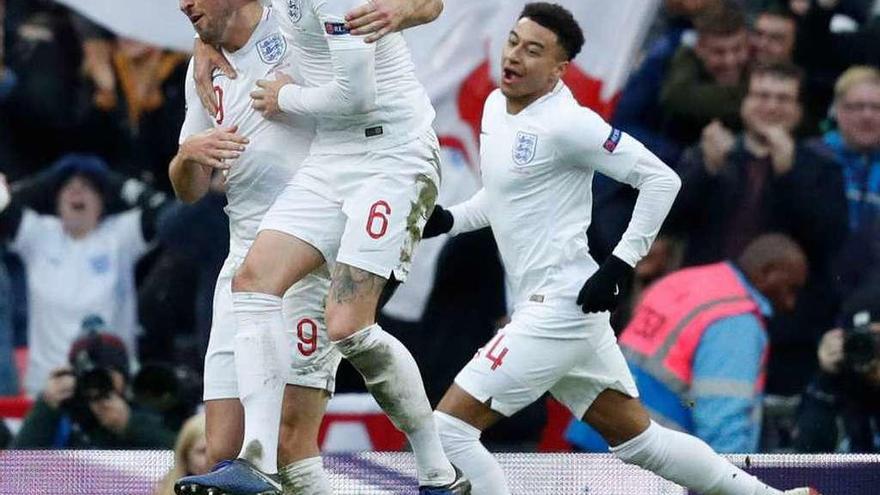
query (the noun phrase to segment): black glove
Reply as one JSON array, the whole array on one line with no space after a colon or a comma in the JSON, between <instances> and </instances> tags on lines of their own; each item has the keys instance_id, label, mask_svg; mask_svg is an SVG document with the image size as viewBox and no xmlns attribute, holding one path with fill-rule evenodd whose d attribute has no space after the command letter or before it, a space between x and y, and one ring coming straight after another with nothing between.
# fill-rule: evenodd
<instances>
[{"instance_id":1,"label":"black glove","mask_svg":"<svg viewBox=\"0 0 880 495\"><path fill-rule=\"evenodd\" d=\"M623 297L623 291L632 276L634 269L625 262L612 254L585 283L580 291L576 303L580 305L584 313L589 313L607 311L612 311L616 308Z\"/></svg>"},{"instance_id":2,"label":"black glove","mask_svg":"<svg viewBox=\"0 0 880 495\"><path fill-rule=\"evenodd\" d=\"M454 218L451 212L450 212L439 205L435 205L430 217L427 221L423 230L422 238L425 239L434 237L449 232L453 226L454 222Z\"/></svg>"}]
</instances>

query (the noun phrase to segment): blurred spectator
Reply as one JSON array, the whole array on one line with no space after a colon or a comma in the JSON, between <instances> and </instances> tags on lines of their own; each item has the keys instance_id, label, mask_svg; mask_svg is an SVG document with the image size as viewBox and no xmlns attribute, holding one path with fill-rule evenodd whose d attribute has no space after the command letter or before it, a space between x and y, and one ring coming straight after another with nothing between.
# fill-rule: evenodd
<instances>
[{"instance_id":1,"label":"blurred spectator","mask_svg":"<svg viewBox=\"0 0 880 495\"><path fill-rule=\"evenodd\" d=\"M745 14L738 4L730 0L723 0L694 19L697 36L695 47L683 46L679 48L670 64L660 95L660 107L665 135L682 145L688 145L697 141L703 128L715 119L721 120L727 127L738 129L740 125L739 108L745 90L746 72L749 61L749 42Z\"/></svg>"},{"instance_id":2,"label":"blurred spectator","mask_svg":"<svg viewBox=\"0 0 880 495\"><path fill-rule=\"evenodd\" d=\"M129 357L124 344L118 337L108 334L90 333L74 342L68 357L69 366L53 370L33 408L26 417L13 445L17 449L52 448L77 449L170 449L174 439L174 432L165 428L158 416L128 401Z\"/></svg>"},{"instance_id":3,"label":"blurred spectator","mask_svg":"<svg viewBox=\"0 0 880 495\"><path fill-rule=\"evenodd\" d=\"M832 30L833 21L838 13L847 13L842 8L844 3L839 0L813 0L812 6L801 20L798 30L798 37L795 61L810 74L811 114L827 109L832 101L835 81L849 67L855 65L880 65L880 2L876 2L868 19L854 30Z\"/></svg>"},{"instance_id":4,"label":"blurred spectator","mask_svg":"<svg viewBox=\"0 0 880 495\"><path fill-rule=\"evenodd\" d=\"M171 191L166 166L177 151L179 131L185 112L183 85L187 67L187 59L184 55L125 38L114 40L105 39L99 32L92 31L85 34L84 49L85 56L84 67L86 82L83 86L82 107L86 109L81 124L81 142L78 149L98 153L118 170L144 181L165 192Z\"/></svg>"},{"instance_id":5,"label":"blurred spectator","mask_svg":"<svg viewBox=\"0 0 880 495\"><path fill-rule=\"evenodd\" d=\"M753 22L750 37L750 42L752 53L752 63L764 65L774 63L793 62L797 33L797 18L789 8L778 3L774 3L758 12Z\"/></svg>"},{"instance_id":6,"label":"blurred spectator","mask_svg":"<svg viewBox=\"0 0 880 495\"><path fill-rule=\"evenodd\" d=\"M133 179L124 180L117 174L110 173L102 160L89 155L68 155L59 160L54 166L26 183L12 185L12 203L0 213L0 238L23 259L28 275L28 335L29 357L24 390L32 395L39 391L52 369L64 363L64 356L86 317L97 314L133 350L137 331L134 273L135 262L147 251L156 231L157 219L166 199ZM56 215L40 215L28 207L31 201L38 201L48 190L54 199ZM105 215L109 200L118 196L130 209L123 213ZM8 189L0 176L0 189Z\"/></svg>"},{"instance_id":7,"label":"blurred spectator","mask_svg":"<svg viewBox=\"0 0 880 495\"><path fill-rule=\"evenodd\" d=\"M793 311L798 290L803 286L807 273L806 257L799 246L787 236L768 234L755 239L737 260L684 269L665 277L649 288L636 308L633 319L620 336L620 343L635 378L642 400L656 421L678 430L690 432L707 442L715 451L749 453L757 451L761 424L761 404L769 345L765 320L775 311ZM583 448L588 447L588 430L574 427L568 436Z\"/></svg>"},{"instance_id":8,"label":"blurred spectator","mask_svg":"<svg viewBox=\"0 0 880 495\"><path fill-rule=\"evenodd\" d=\"M207 195L194 204L174 203L164 215L158 233L159 243L166 249L139 287L138 300L140 319L145 333L139 348L141 359L168 362L187 362L200 369L206 351L211 323L215 281L229 250L229 223L224 208L226 204L222 174L217 174Z\"/></svg>"},{"instance_id":9,"label":"blurred spectator","mask_svg":"<svg viewBox=\"0 0 880 495\"><path fill-rule=\"evenodd\" d=\"M682 43L684 37L693 38L692 19L719 0L668 0L664 1L666 24L664 30L648 48L644 61L640 65L630 76L615 107L612 124L622 129L645 144L648 148L667 163L672 164L676 163L681 150L679 145L661 133L662 123L659 100L662 83L665 79L670 62ZM609 180L605 188L612 188L618 182ZM616 242L623 230L611 238ZM626 211L631 211L631 206L628 202ZM631 203L635 203L633 193Z\"/></svg>"},{"instance_id":10,"label":"blurred spectator","mask_svg":"<svg viewBox=\"0 0 880 495\"><path fill-rule=\"evenodd\" d=\"M75 149L78 140L75 130L79 115L77 99L81 53L77 34L73 26L69 11L52 3L37 0L28 3L12 2L8 5L10 20L4 23L2 7L0 10L0 24L8 27L5 43L6 51L0 50L0 116L0 163L10 180L16 180L37 171L57 158L64 150Z\"/></svg>"},{"instance_id":11,"label":"blurred spectator","mask_svg":"<svg viewBox=\"0 0 880 495\"><path fill-rule=\"evenodd\" d=\"M840 169L826 149L799 141L793 135L802 113L799 101L801 72L791 64L756 67L750 79L749 91L741 107L746 130L737 136L716 121L705 129L701 143L686 152L679 170L684 184L668 223L686 240L684 265L694 265L736 258L746 244L762 233L776 231L790 235L804 248L810 264L810 278L795 313L776 317L771 323L774 352L771 356L768 392L785 395L800 393L815 364L813 350L821 332L833 322L837 309L831 281L831 262L846 235L847 212Z\"/></svg>"},{"instance_id":12,"label":"blurred spectator","mask_svg":"<svg viewBox=\"0 0 880 495\"><path fill-rule=\"evenodd\" d=\"M9 396L18 395L20 387L16 369L14 356L12 310L12 292L11 285L4 262L0 258L0 396ZM2 198L0 198L0 204L2 204Z\"/></svg>"},{"instance_id":13,"label":"blurred spectator","mask_svg":"<svg viewBox=\"0 0 880 495\"><path fill-rule=\"evenodd\" d=\"M830 331L824 335L818 349L820 370L807 389L800 408L795 446L800 452L832 452L840 450L855 453L880 453L880 293L878 285L874 285L855 294L845 306L843 326ZM842 439L845 440L844 448L840 448ZM839 427L842 422L843 438Z\"/></svg>"},{"instance_id":14,"label":"blurred spectator","mask_svg":"<svg viewBox=\"0 0 880 495\"><path fill-rule=\"evenodd\" d=\"M175 495L174 485L177 480L186 476L205 474L209 471L211 466L207 465L207 446L205 428L205 417L203 413L188 419L178 434L174 449L174 465L162 480L153 495Z\"/></svg>"},{"instance_id":15,"label":"blurred spectator","mask_svg":"<svg viewBox=\"0 0 880 495\"><path fill-rule=\"evenodd\" d=\"M849 209L850 237L838 257L839 262L836 269L843 294L848 294L863 283L864 279L880 261L880 214L880 131L880 69L858 65L846 71L836 82L833 112L839 129L825 133L823 140L842 166Z\"/></svg>"}]
</instances>

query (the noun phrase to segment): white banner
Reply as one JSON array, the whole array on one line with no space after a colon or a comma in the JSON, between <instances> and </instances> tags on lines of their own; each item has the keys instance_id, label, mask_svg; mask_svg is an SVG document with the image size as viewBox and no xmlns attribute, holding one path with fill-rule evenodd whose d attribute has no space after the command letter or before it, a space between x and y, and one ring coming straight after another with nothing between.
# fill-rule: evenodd
<instances>
[{"instance_id":1,"label":"white banner","mask_svg":"<svg viewBox=\"0 0 880 495\"><path fill-rule=\"evenodd\" d=\"M193 42L194 31L189 20L180 12L178 0L55 0L68 6L103 27L117 34L166 48L182 51L191 51Z\"/></svg>"}]
</instances>

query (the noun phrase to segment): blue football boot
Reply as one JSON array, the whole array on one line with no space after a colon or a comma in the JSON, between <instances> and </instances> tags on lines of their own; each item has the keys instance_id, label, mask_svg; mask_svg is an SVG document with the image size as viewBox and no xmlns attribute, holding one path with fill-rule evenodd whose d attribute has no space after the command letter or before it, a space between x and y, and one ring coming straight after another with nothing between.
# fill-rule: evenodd
<instances>
[{"instance_id":1,"label":"blue football boot","mask_svg":"<svg viewBox=\"0 0 880 495\"><path fill-rule=\"evenodd\" d=\"M282 487L276 475L268 475L263 473L251 463L243 459L237 459L219 462L208 474L184 477L177 481L174 488L177 495L282 495Z\"/></svg>"},{"instance_id":2,"label":"blue football boot","mask_svg":"<svg viewBox=\"0 0 880 495\"><path fill-rule=\"evenodd\" d=\"M470 495L471 491L471 483L464 477L462 473L457 467L454 466L456 476L454 481L448 485L440 486L419 486L419 495Z\"/></svg>"}]
</instances>

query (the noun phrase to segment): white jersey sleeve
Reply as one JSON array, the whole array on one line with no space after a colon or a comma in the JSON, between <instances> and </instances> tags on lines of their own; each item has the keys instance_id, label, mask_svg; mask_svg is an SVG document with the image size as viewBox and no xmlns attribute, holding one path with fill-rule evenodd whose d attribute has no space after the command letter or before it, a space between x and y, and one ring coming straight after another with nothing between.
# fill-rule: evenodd
<instances>
[{"instance_id":1,"label":"white jersey sleeve","mask_svg":"<svg viewBox=\"0 0 880 495\"><path fill-rule=\"evenodd\" d=\"M574 106L567 119L561 119L566 125L560 126L558 146L574 166L589 167L620 182L626 183L639 190L638 196L629 225L612 254L634 267L647 254L669 211L682 184L677 174L638 141L627 134L611 126L589 109Z\"/></svg>"},{"instance_id":2,"label":"white jersey sleeve","mask_svg":"<svg viewBox=\"0 0 880 495\"><path fill-rule=\"evenodd\" d=\"M316 15L324 28L324 35L329 47L333 73L333 80L316 87L306 87L296 84L285 85L279 93L279 107L286 113L314 116L312 117L363 114L373 111L377 108L376 47L374 43L365 43L363 36L353 36L346 27L344 14L356 4L349 0L320 0L313 3Z\"/></svg>"},{"instance_id":3,"label":"white jersey sleeve","mask_svg":"<svg viewBox=\"0 0 880 495\"><path fill-rule=\"evenodd\" d=\"M490 222L488 214L488 201L485 189L481 189L466 201L448 209L453 216L453 226L449 233L455 235L480 229L489 226Z\"/></svg>"},{"instance_id":4,"label":"white jersey sleeve","mask_svg":"<svg viewBox=\"0 0 880 495\"><path fill-rule=\"evenodd\" d=\"M185 95L186 109L185 118L181 128L179 140L179 144L182 143L191 136L212 128L213 126L213 120L206 109L202 105L197 93L195 82L193 77L194 71L194 63L191 58L185 80Z\"/></svg>"},{"instance_id":5,"label":"white jersey sleeve","mask_svg":"<svg viewBox=\"0 0 880 495\"><path fill-rule=\"evenodd\" d=\"M40 215L28 208L24 208L22 212L22 217L17 231L15 236L10 244L10 248L17 253L25 260L32 255L38 255L36 248L39 243L48 233L57 229L57 225L53 228L50 224L57 224L58 220L54 217Z\"/></svg>"},{"instance_id":6,"label":"white jersey sleeve","mask_svg":"<svg viewBox=\"0 0 880 495\"><path fill-rule=\"evenodd\" d=\"M142 219L142 211L139 209L133 209L125 212L109 216L104 220L99 228L106 229L110 232L112 237L117 240L120 250L121 255L131 262L132 265L149 250L150 245L144 237L141 225Z\"/></svg>"}]
</instances>

